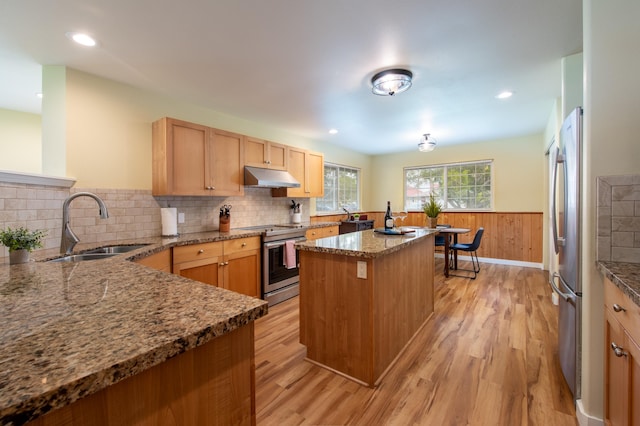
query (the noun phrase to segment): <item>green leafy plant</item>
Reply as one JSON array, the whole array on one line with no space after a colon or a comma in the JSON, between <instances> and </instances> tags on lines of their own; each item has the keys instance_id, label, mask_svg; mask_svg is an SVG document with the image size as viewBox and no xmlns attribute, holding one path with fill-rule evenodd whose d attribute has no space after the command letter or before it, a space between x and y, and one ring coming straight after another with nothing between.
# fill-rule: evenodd
<instances>
[{"instance_id":1,"label":"green leafy plant","mask_svg":"<svg viewBox=\"0 0 640 426\"><path fill-rule=\"evenodd\" d=\"M15 229L7 228L7 229L0 231L0 242L9 249L9 252L24 249L30 252L37 248L42 247L42 238L46 235L46 231L42 230L29 231L28 229L21 227Z\"/></svg>"},{"instance_id":2,"label":"green leafy plant","mask_svg":"<svg viewBox=\"0 0 640 426\"><path fill-rule=\"evenodd\" d=\"M423 210L427 217L435 218L439 215L442 210L442 205L436 201L434 194L432 193L429 197L429 201L423 205Z\"/></svg>"}]
</instances>

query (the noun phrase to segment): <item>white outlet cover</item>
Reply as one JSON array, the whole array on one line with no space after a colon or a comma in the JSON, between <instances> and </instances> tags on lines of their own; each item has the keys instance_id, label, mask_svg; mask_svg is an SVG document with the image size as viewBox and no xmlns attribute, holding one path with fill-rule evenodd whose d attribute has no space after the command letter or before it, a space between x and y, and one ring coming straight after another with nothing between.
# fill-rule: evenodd
<instances>
[{"instance_id":1,"label":"white outlet cover","mask_svg":"<svg viewBox=\"0 0 640 426\"><path fill-rule=\"evenodd\" d=\"M358 261L357 264L357 278L366 279L367 277L367 263L364 261Z\"/></svg>"},{"instance_id":2,"label":"white outlet cover","mask_svg":"<svg viewBox=\"0 0 640 426\"><path fill-rule=\"evenodd\" d=\"M185 221L185 214L183 212L179 212L178 215L178 223L183 224Z\"/></svg>"}]
</instances>

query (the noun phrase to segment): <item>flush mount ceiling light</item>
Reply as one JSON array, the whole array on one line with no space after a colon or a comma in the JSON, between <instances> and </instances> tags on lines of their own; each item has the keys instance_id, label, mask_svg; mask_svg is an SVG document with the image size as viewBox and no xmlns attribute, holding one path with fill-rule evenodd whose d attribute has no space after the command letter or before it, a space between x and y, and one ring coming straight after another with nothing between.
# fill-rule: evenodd
<instances>
[{"instance_id":1,"label":"flush mount ceiling light","mask_svg":"<svg viewBox=\"0 0 640 426\"><path fill-rule=\"evenodd\" d=\"M436 140L428 134L424 134L422 140L418 145L418 148L420 152L430 152L434 150L436 145Z\"/></svg>"},{"instance_id":2,"label":"flush mount ceiling light","mask_svg":"<svg viewBox=\"0 0 640 426\"><path fill-rule=\"evenodd\" d=\"M371 80L372 86L372 92L377 95L386 96L391 96L405 91L411 87L412 83L412 74L410 71L402 69L388 69L380 72L374 75Z\"/></svg>"}]
</instances>

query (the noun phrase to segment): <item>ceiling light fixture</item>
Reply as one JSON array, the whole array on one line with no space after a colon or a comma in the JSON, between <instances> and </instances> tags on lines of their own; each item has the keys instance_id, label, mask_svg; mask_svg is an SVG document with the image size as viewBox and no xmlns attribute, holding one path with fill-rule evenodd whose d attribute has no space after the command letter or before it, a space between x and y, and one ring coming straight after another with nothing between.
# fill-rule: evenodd
<instances>
[{"instance_id":1,"label":"ceiling light fixture","mask_svg":"<svg viewBox=\"0 0 640 426\"><path fill-rule=\"evenodd\" d=\"M504 91L497 95L496 94L496 98L499 99L505 99L510 98L513 94L515 92L509 91Z\"/></svg>"},{"instance_id":2,"label":"ceiling light fixture","mask_svg":"<svg viewBox=\"0 0 640 426\"><path fill-rule=\"evenodd\" d=\"M84 46L91 47L96 46L97 43L95 39L88 35L83 33L72 32L68 32L67 31L66 36L75 42Z\"/></svg>"},{"instance_id":3,"label":"ceiling light fixture","mask_svg":"<svg viewBox=\"0 0 640 426\"><path fill-rule=\"evenodd\" d=\"M412 74L410 71L402 69L388 69L380 72L374 75L371 80L372 86L372 92L377 95L386 96L391 96L405 91L411 87L412 83Z\"/></svg>"},{"instance_id":4,"label":"ceiling light fixture","mask_svg":"<svg viewBox=\"0 0 640 426\"><path fill-rule=\"evenodd\" d=\"M328 133L333 135L338 133L338 130L336 129L331 129L328 131L330 132Z\"/></svg>"},{"instance_id":5,"label":"ceiling light fixture","mask_svg":"<svg viewBox=\"0 0 640 426\"><path fill-rule=\"evenodd\" d=\"M418 148L420 152L430 152L434 150L436 145L436 140L427 133L423 135L423 140L418 144Z\"/></svg>"}]
</instances>

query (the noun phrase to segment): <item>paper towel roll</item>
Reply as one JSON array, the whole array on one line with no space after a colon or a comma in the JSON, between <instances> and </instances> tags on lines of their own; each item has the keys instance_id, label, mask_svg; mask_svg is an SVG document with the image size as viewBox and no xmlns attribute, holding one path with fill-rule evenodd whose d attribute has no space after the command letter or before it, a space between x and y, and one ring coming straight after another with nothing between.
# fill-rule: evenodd
<instances>
[{"instance_id":1,"label":"paper towel roll","mask_svg":"<svg viewBox=\"0 0 640 426\"><path fill-rule=\"evenodd\" d=\"M163 236L174 236L178 235L177 228L177 208L161 208L162 235Z\"/></svg>"}]
</instances>

